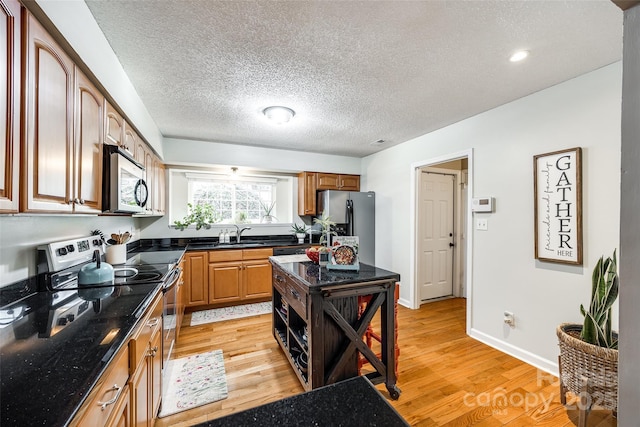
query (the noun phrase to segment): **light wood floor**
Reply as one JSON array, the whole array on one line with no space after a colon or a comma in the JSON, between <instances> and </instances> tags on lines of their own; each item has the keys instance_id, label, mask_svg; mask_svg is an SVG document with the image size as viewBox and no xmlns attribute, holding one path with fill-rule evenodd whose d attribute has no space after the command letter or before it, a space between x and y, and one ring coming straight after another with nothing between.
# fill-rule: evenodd
<instances>
[{"instance_id":1,"label":"light wood floor","mask_svg":"<svg viewBox=\"0 0 640 427\"><path fill-rule=\"evenodd\" d=\"M557 379L518 360L472 339L465 334L465 299L451 299L423 305L418 311L398 306L400 356L398 386L403 391L398 401L389 401L411 426L575 426L578 422L578 411L560 404ZM303 392L302 388L271 333L271 316L267 315L191 327L189 313L185 316L174 357L181 357L217 349L223 349L229 394L227 399L157 420L155 426L189 426ZM610 411L593 410L589 417L589 427L618 426ZM378 389L387 397L385 385L377 385ZM576 403L570 397L567 404Z\"/></svg>"}]
</instances>

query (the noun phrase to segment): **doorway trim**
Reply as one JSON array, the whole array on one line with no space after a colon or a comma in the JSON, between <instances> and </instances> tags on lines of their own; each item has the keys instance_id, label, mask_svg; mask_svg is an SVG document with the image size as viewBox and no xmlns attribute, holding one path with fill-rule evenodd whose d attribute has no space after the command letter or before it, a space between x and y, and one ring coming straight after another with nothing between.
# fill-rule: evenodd
<instances>
[{"instance_id":1,"label":"doorway trim","mask_svg":"<svg viewBox=\"0 0 640 427\"><path fill-rule=\"evenodd\" d=\"M411 308L416 309L420 307L420 300L417 287L418 283L417 276L417 260L418 252L416 235L417 229L417 201L419 196L418 191L417 178L422 169L426 167L435 167L439 164L466 158L468 159L468 168L467 187L469 199L473 197L473 149L469 149L433 158L427 159L415 162L411 164L410 179L410 237L409 242L410 246L409 250L410 258L410 281L409 304ZM473 293L472 278L473 254L472 250L473 246L473 229L472 227L473 219L470 208L471 204L468 202L466 210L466 227L467 231L466 242L465 286L467 302L467 334L471 329L472 297Z\"/></svg>"}]
</instances>

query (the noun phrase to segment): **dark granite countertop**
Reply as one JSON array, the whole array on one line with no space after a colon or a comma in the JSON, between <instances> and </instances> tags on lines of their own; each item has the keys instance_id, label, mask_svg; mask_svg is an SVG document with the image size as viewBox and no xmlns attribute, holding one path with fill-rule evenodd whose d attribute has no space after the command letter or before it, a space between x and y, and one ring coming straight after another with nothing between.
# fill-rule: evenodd
<instances>
[{"instance_id":1,"label":"dark granite countertop","mask_svg":"<svg viewBox=\"0 0 640 427\"><path fill-rule=\"evenodd\" d=\"M348 427L357 426L361 427L368 426L392 427L409 425L396 411L366 377L359 376L294 396L197 425L201 427L214 427L277 426L282 427L315 426Z\"/></svg>"},{"instance_id":2,"label":"dark granite countertop","mask_svg":"<svg viewBox=\"0 0 640 427\"><path fill-rule=\"evenodd\" d=\"M64 426L71 420L116 353L126 343L140 317L161 288L161 284L145 284L141 285L115 287L111 294L98 303L80 298L77 291L39 292L2 307L0 311L0 426ZM110 340L106 339L112 331L117 331ZM74 313L72 320L67 313Z\"/></svg>"},{"instance_id":3,"label":"dark granite countertop","mask_svg":"<svg viewBox=\"0 0 640 427\"><path fill-rule=\"evenodd\" d=\"M297 262L277 262L272 260L272 263L276 263L284 271L308 286L310 289L357 283L379 280L391 280L400 281L400 275L371 265L360 263L360 267L358 271L344 270L330 270L323 266L320 266L309 261Z\"/></svg>"}]
</instances>

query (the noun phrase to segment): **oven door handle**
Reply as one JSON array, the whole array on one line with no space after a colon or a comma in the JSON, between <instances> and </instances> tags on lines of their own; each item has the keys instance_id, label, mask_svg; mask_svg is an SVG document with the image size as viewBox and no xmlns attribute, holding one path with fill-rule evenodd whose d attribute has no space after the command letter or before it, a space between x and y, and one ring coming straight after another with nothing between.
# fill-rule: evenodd
<instances>
[{"instance_id":1,"label":"oven door handle","mask_svg":"<svg viewBox=\"0 0 640 427\"><path fill-rule=\"evenodd\" d=\"M181 271L181 268L178 267L173 270L165 281L165 283L163 287L163 292L167 292L171 290L178 283Z\"/></svg>"}]
</instances>

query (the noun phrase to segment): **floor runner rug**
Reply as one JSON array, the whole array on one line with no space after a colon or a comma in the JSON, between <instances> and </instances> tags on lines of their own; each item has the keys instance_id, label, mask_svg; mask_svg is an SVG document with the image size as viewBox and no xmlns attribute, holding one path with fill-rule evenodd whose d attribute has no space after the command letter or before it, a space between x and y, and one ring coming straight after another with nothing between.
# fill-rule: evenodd
<instances>
[{"instance_id":1,"label":"floor runner rug","mask_svg":"<svg viewBox=\"0 0 640 427\"><path fill-rule=\"evenodd\" d=\"M241 305L193 312L190 325L193 326L209 323L254 316L264 314L271 313L272 309L272 305L271 300L267 302Z\"/></svg>"},{"instance_id":2,"label":"floor runner rug","mask_svg":"<svg viewBox=\"0 0 640 427\"><path fill-rule=\"evenodd\" d=\"M164 380L169 382L163 386L164 390L159 417L163 417L227 398L228 392L222 350L215 350L210 352L172 360L165 367Z\"/></svg>"}]
</instances>

